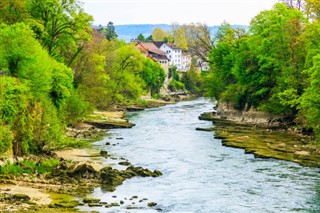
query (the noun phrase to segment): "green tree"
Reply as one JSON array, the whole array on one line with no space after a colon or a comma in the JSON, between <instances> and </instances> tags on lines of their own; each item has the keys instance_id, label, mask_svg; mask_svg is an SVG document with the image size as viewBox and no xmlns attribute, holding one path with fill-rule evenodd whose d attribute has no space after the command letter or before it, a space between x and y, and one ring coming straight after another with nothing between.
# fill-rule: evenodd
<instances>
[{"instance_id":1,"label":"green tree","mask_svg":"<svg viewBox=\"0 0 320 213\"><path fill-rule=\"evenodd\" d=\"M115 28L113 24L113 22L109 21L111 22L108 22L106 30L106 36L107 40L111 41L112 40L116 39L118 36L116 33Z\"/></svg>"},{"instance_id":2,"label":"green tree","mask_svg":"<svg viewBox=\"0 0 320 213\"><path fill-rule=\"evenodd\" d=\"M189 49L188 48L188 42L186 38L186 36L185 29L181 27L180 27L176 29L173 29L174 42L175 44L176 45L182 49L185 50Z\"/></svg>"},{"instance_id":3,"label":"green tree","mask_svg":"<svg viewBox=\"0 0 320 213\"><path fill-rule=\"evenodd\" d=\"M34 37L33 31L26 24L18 23L10 26L4 25L0 25L0 69L5 71L9 77L1 77L0 86L1 90L0 94L1 106L0 115L2 124L11 130L14 137L12 142L15 155L19 155L40 152L51 147L55 147L58 143L62 143L64 139L65 125L69 122L66 119L69 112L65 110L75 111L71 106L68 106L70 98L73 93L73 76L72 71L63 64L53 60Z\"/></svg>"},{"instance_id":4,"label":"green tree","mask_svg":"<svg viewBox=\"0 0 320 213\"><path fill-rule=\"evenodd\" d=\"M185 86L185 88L189 91L194 94L201 95L202 93L202 84L203 78L201 74L201 72L196 71L196 70L193 64L192 63L190 70L187 71L183 73L181 80L181 81Z\"/></svg>"},{"instance_id":5,"label":"green tree","mask_svg":"<svg viewBox=\"0 0 320 213\"><path fill-rule=\"evenodd\" d=\"M140 33L137 38L136 40L141 41L146 41L146 38Z\"/></svg>"},{"instance_id":6,"label":"green tree","mask_svg":"<svg viewBox=\"0 0 320 213\"><path fill-rule=\"evenodd\" d=\"M311 127L314 131L316 136L317 141L320 142L320 87L320 81L319 83L320 75L320 54L313 58L313 67L310 68L307 72L310 77L309 76L310 81L310 85L306 88L305 92L301 97L300 99L301 103L300 107L301 111L301 114L307 118L307 125Z\"/></svg>"},{"instance_id":7,"label":"green tree","mask_svg":"<svg viewBox=\"0 0 320 213\"><path fill-rule=\"evenodd\" d=\"M107 65L106 70L110 78L107 84L107 88L111 93L110 98L111 104L124 102L126 100L134 100L138 99L141 95L143 91L143 81L140 77L140 73L143 69L143 61L144 57L134 46L130 45L126 45L120 44L116 50L111 54L107 56Z\"/></svg>"},{"instance_id":8,"label":"green tree","mask_svg":"<svg viewBox=\"0 0 320 213\"><path fill-rule=\"evenodd\" d=\"M277 113L291 113L295 114L297 110L295 105L291 104L297 101L293 92L300 96L303 91L303 81L300 80L304 78L302 71L305 59L306 52L304 46L302 36L305 20L301 11L294 8L290 8L283 4L277 3L272 10L262 12L252 20L250 30L253 35L250 38L250 43L251 47L258 60L259 68L259 72L262 73L261 79L262 87L260 91L264 91L266 103L260 107L268 111L271 111Z\"/></svg>"},{"instance_id":9,"label":"green tree","mask_svg":"<svg viewBox=\"0 0 320 213\"><path fill-rule=\"evenodd\" d=\"M44 0L40 1L34 0L28 0L28 10L32 17L44 26L44 36L39 36L42 44L48 51L51 56L60 61L64 61L67 65L71 64L76 56L82 48L82 43L90 38L88 32L91 32L91 25L92 17L85 13L77 0Z\"/></svg>"},{"instance_id":10,"label":"green tree","mask_svg":"<svg viewBox=\"0 0 320 213\"><path fill-rule=\"evenodd\" d=\"M165 80L165 73L163 69L159 63L156 63L151 60L152 59L147 58L144 63L144 68L140 75L141 75L141 77L144 81L145 82L147 87L151 94L151 96L153 96L160 93L160 88L162 87Z\"/></svg>"},{"instance_id":11,"label":"green tree","mask_svg":"<svg viewBox=\"0 0 320 213\"><path fill-rule=\"evenodd\" d=\"M164 40L168 35L168 33L162 29L157 27L158 28L155 28L152 32L152 37L154 41L164 41Z\"/></svg>"},{"instance_id":12,"label":"green tree","mask_svg":"<svg viewBox=\"0 0 320 213\"><path fill-rule=\"evenodd\" d=\"M0 4L0 23L13 24L18 22L22 22L29 18L30 16L27 10L26 5L26 0L2 0Z\"/></svg>"}]
</instances>

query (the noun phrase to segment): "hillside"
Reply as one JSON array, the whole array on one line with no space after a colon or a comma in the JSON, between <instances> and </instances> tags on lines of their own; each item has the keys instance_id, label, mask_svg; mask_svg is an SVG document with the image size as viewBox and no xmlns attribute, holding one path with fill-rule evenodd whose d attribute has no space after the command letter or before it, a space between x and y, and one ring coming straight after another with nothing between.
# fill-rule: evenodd
<instances>
[{"instance_id":1,"label":"hillside","mask_svg":"<svg viewBox=\"0 0 320 213\"><path fill-rule=\"evenodd\" d=\"M161 28L166 31L170 31L171 29L171 25L167 24L134 24L130 25L115 25L115 29L119 39L122 39L126 41L130 41L130 39L136 38L140 33L147 37L151 34L154 29L158 27ZM219 26L210 26L211 34L214 35L217 31ZM232 27L242 27L246 29L249 27L247 26L243 26L235 25Z\"/></svg>"}]
</instances>

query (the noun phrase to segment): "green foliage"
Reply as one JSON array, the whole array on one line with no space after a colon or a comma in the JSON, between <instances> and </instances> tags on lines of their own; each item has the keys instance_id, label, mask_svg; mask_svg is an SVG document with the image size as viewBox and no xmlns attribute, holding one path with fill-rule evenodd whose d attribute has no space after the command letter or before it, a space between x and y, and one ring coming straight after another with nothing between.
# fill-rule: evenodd
<instances>
[{"instance_id":1,"label":"green foliage","mask_svg":"<svg viewBox=\"0 0 320 213\"><path fill-rule=\"evenodd\" d=\"M191 65L191 69L183 73L181 81L185 86L186 89L192 93L195 94L201 95L202 93L202 89L203 77L201 73L202 72L198 72L195 70L193 65Z\"/></svg>"},{"instance_id":2,"label":"green foliage","mask_svg":"<svg viewBox=\"0 0 320 213\"><path fill-rule=\"evenodd\" d=\"M124 102L126 100L134 100L138 99L141 95L143 91L143 81L140 77L140 73L143 68L143 62L144 58L142 54L133 46L129 45L121 45L107 59L109 62L109 64L106 71L110 78L106 86L108 90L111 94L110 100L111 104Z\"/></svg>"},{"instance_id":3,"label":"green foliage","mask_svg":"<svg viewBox=\"0 0 320 213\"><path fill-rule=\"evenodd\" d=\"M272 9L263 11L252 20L249 33L231 27L227 23L221 26L214 40L214 45L209 55L211 63L211 71L207 74L204 82L206 95L213 97L219 101L231 102L237 108L246 110L252 107L265 111L299 118L297 122L307 128L312 128L319 142L320 140L320 86L319 82L320 76L320 42L319 29L320 23L317 19L308 23L301 11L294 8L289 8L285 4L277 3ZM308 0L306 4L306 13L317 16L316 9L318 4L314 1Z\"/></svg>"},{"instance_id":4,"label":"green foliage","mask_svg":"<svg viewBox=\"0 0 320 213\"><path fill-rule=\"evenodd\" d=\"M300 107L301 109L301 113L306 117L308 121L308 125L310 125L313 129L317 137L318 142L320 142L320 88L320 73L319 69L320 65L320 55L318 55L314 57L313 62L314 66L308 70L308 74L310 77L310 84L306 89L305 93L301 96L301 103Z\"/></svg>"},{"instance_id":5,"label":"green foliage","mask_svg":"<svg viewBox=\"0 0 320 213\"><path fill-rule=\"evenodd\" d=\"M12 148L12 144L14 137L13 133L10 131L10 127L8 125L4 125L1 121L0 124L0 155L7 151L11 148Z\"/></svg>"},{"instance_id":6,"label":"green foliage","mask_svg":"<svg viewBox=\"0 0 320 213\"><path fill-rule=\"evenodd\" d=\"M105 35L107 40L111 41L112 40L116 39L118 36L115 31L115 26L114 28L113 22L108 22L107 27L105 30L106 30L106 34Z\"/></svg>"},{"instance_id":7,"label":"green foliage","mask_svg":"<svg viewBox=\"0 0 320 213\"><path fill-rule=\"evenodd\" d=\"M0 166L0 174L16 176L21 176L24 174L33 175L42 174L46 174L50 175L60 164L60 160L52 158L53 159L47 159L42 161L42 162L38 161L24 160L14 163L10 163L10 161L8 161L2 166Z\"/></svg>"},{"instance_id":8,"label":"green foliage","mask_svg":"<svg viewBox=\"0 0 320 213\"><path fill-rule=\"evenodd\" d=\"M146 59L144 64L144 68L142 72L140 73L141 77L144 81L145 82L147 87L151 94L151 96L153 96L160 93L160 88L162 87L165 80L165 73L163 69L159 63L156 63L154 62L150 59Z\"/></svg>"},{"instance_id":9,"label":"green foliage","mask_svg":"<svg viewBox=\"0 0 320 213\"><path fill-rule=\"evenodd\" d=\"M68 100L64 106L63 113L64 111L65 116L64 116L66 120L67 120L69 124L73 125L77 123L83 118L87 115L92 111L89 103L86 101L84 99L81 95L79 95L77 91L73 91L73 92Z\"/></svg>"},{"instance_id":10,"label":"green foliage","mask_svg":"<svg viewBox=\"0 0 320 213\"><path fill-rule=\"evenodd\" d=\"M305 20L301 12L295 9L291 8L279 3L275 5L273 10L263 11L252 20L249 34L241 29L233 29L229 24L225 24L220 27L214 41L214 45L208 59L212 62L211 67L212 71L207 76L205 82L207 95L213 95L217 100L231 102L240 109L254 107L275 113L295 114L297 111L298 101L298 97L302 94L304 82L300 80L304 77L302 71L305 58L305 54L304 43L302 39L303 25Z\"/></svg>"},{"instance_id":11,"label":"green foliage","mask_svg":"<svg viewBox=\"0 0 320 213\"><path fill-rule=\"evenodd\" d=\"M168 89L173 92L182 91L180 90L185 90L185 85L181 82L174 79L171 81L170 82L168 86Z\"/></svg>"},{"instance_id":12,"label":"green foliage","mask_svg":"<svg viewBox=\"0 0 320 213\"><path fill-rule=\"evenodd\" d=\"M84 105L80 105L71 104L76 96L70 99L73 92L73 72L63 64L59 63L52 59L33 36L32 30L26 24L20 23L9 26L3 25L0 28L0 68L8 73L9 77L1 77L0 85L1 89L0 94L0 116L5 129L10 129L14 137L12 141L12 146L15 155L19 155L40 152L63 140L65 122L72 122L82 115L79 111L80 106L85 107Z\"/></svg>"},{"instance_id":13,"label":"green foliage","mask_svg":"<svg viewBox=\"0 0 320 213\"><path fill-rule=\"evenodd\" d=\"M141 41L146 41L146 39L143 35L143 34L140 33L137 37L136 40Z\"/></svg>"},{"instance_id":14,"label":"green foliage","mask_svg":"<svg viewBox=\"0 0 320 213\"><path fill-rule=\"evenodd\" d=\"M180 79L178 78L180 78L177 72L177 67L175 66L173 66L169 68L169 78L171 78L171 76L174 80L179 81Z\"/></svg>"},{"instance_id":15,"label":"green foliage","mask_svg":"<svg viewBox=\"0 0 320 213\"><path fill-rule=\"evenodd\" d=\"M60 61L65 61L68 65L72 64L74 58L81 49L81 43L84 41L89 39L88 33L91 29L91 25L92 17L85 13L81 7L79 1L75 0L44 0L40 1L34 0L28 0L27 8L29 13L33 19L42 24L44 31L43 36L39 35L38 36L42 44L48 51L51 56Z\"/></svg>"}]
</instances>

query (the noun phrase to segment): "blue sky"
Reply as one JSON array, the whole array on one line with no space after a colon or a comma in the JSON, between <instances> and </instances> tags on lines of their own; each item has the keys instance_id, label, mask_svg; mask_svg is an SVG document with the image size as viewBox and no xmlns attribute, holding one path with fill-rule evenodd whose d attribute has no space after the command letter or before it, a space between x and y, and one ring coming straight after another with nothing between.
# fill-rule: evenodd
<instances>
[{"instance_id":1,"label":"blue sky","mask_svg":"<svg viewBox=\"0 0 320 213\"><path fill-rule=\"evenodd\" d=\"M208 25L220 25L224 20L231 24L249 25L251 19L261 11L267 9L271 9L272 7L278 0L82 0L85 11L93 16L95 20L94 25L105 25L111 20L115 25L130 24L156 24L163 23L168 24L177 23L181 24L196 23L204 23Z\"/></svg>"}]
</instances>

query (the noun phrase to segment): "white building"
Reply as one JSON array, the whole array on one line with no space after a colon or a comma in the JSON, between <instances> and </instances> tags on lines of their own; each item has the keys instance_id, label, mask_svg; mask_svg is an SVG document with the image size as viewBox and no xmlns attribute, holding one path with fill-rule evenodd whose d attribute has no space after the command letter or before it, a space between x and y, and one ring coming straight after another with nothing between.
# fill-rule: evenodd
<instances>
[{"instance_id":1,"label":"white building","mask_svg":"<svg viewBox=\"0 0 320 213\"><path fill-rule=\"evenodd\" d=\"M182 49L181 49L173 44L162 42L154 42L154 43L161 51L165 52L168 59L170 60L169 63L170 66L176 66L178 70L182 70Z\"/></svg>"},{"instance_id":2,"label":"white building","mask_svg":"<svg viewBox=\"0 0 320 213\"><path fill-rule=\"evenodd\" d=\"M191 53L190 55L187 51L183 51L182 53L182 57L181 70L182 72L186 72L186 71L190 70L191 65L192 61L192 58Z\"/></svg>"}]
</instances>

